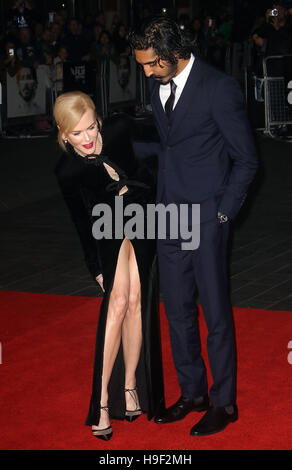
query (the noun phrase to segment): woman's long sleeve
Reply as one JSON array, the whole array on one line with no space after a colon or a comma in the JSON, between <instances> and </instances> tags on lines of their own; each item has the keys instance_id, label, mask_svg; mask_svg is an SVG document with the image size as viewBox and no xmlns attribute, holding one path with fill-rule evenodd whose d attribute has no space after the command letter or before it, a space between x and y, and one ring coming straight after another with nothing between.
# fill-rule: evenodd
<instances>
[{"instance_id":1,"label":"woman's long sleeve","mask_svg":"<svg viewBox=\"0 0 292 470\"><path fill-rule=\"evenodd\" d=\"M83 197L79 186L70 180L62 179L57 173L57 178L63 197L68 208L73 222L77 230L84 253L85 262L90 272L94 279L100 274L102 273L102 269L98 249L98 242L94 238L92 234L92 221L89 210Z\"/></svg>"}]
</instances>

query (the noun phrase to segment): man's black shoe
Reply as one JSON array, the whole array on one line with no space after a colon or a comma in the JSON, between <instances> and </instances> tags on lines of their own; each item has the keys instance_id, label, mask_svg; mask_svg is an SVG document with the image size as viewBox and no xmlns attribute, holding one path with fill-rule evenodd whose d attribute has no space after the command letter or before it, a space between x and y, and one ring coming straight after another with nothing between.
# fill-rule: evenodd
<instances>
[{"instance_id":1,"label":"man's black shoe","mask_svg":"<svg viewBox=\"0 0 292 470\"><path fill-rule=\"evenodd\" d=\"M226 428L229 423L234 422L238 419L238 411L236 405L230 405L232 406L220 407L215 407L211 406L207 411L201 420L192 428L190 432L191 436L203 436L217 433L221 431Z\"/></svg>"},{"instance_id":2,"label":"man's black shoe","mask_svg":"<svg viewBox=\"0 0 292 470\"><path fill-rule=\"evenodd\" d=\"M189 413L193 411L201 412L207 410L209 406L209 399L207 395L196 398L187 398L181 396L177 402L169 408L165 409L162 413L154 418L154 423L161 424L170 423L181 420Z\"/></svg>"}]
</instances>

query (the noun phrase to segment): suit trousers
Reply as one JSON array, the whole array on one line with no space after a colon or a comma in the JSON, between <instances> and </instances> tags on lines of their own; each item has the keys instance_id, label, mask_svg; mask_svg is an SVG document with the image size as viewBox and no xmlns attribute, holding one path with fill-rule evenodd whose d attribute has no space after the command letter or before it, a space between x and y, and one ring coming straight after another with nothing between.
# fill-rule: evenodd
<instances>
[{"instance_id":1,"label":"suit trousers","mask_svg":"<svg viewBox=\"0 0 292 470\"><path fill-rule=\"evenodd\" d=\"M168 319L172 352L182 396L187 397L196 397L204 395L208 392L206 369L201 353L201 346L195 304L195 300L198 292L208 331L207 346L209 363L213 379L213 383L210 392L210 401L215 406L225 406L235 403L236 397L236 357L233 318L229 296L227 266L227 247L229 231L229 222L222 224L217 219L200 224L200 246L195 250L187 251L181 249L181 239L158 239L158 254L162 293Z\"/></svg>"}]
</instances>

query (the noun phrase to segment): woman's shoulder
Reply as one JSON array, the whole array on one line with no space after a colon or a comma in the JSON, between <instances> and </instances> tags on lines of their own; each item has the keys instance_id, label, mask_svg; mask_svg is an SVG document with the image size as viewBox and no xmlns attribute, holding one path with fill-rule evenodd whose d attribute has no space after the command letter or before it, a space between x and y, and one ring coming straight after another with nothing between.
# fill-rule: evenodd
<instances>
[{"instance_id":1,"label":"woman's shoulder","mask_svg":"<svg viewBox=\"0 0 292 470\"><path fill-rule=\"evenodd\" d=\"M82 167L78 164L79 162L69 153L64 151L60 157L59 161L58 161L54 171L57 178L60 182L67 181L65 182L76 181L77 176L82 173Z\"/></svg>"}]
</instances>

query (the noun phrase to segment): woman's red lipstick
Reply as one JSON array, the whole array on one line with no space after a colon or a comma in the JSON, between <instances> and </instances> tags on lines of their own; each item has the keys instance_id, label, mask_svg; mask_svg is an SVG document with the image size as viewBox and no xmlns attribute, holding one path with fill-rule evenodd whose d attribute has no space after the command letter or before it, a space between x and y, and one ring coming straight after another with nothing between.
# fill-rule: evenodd
<instances>
[{"instance_id":1,"label":"woman's red lipstick","mask_svg":"<svg viewBox=\"0 0 292 470\"><path fill-rule=\"evenodd\" d=\"M92 142L89 144L83 145L83 147L86 147L84 148L89 149L93 147L93 142Z\"/></svg>"}]
</instances>

